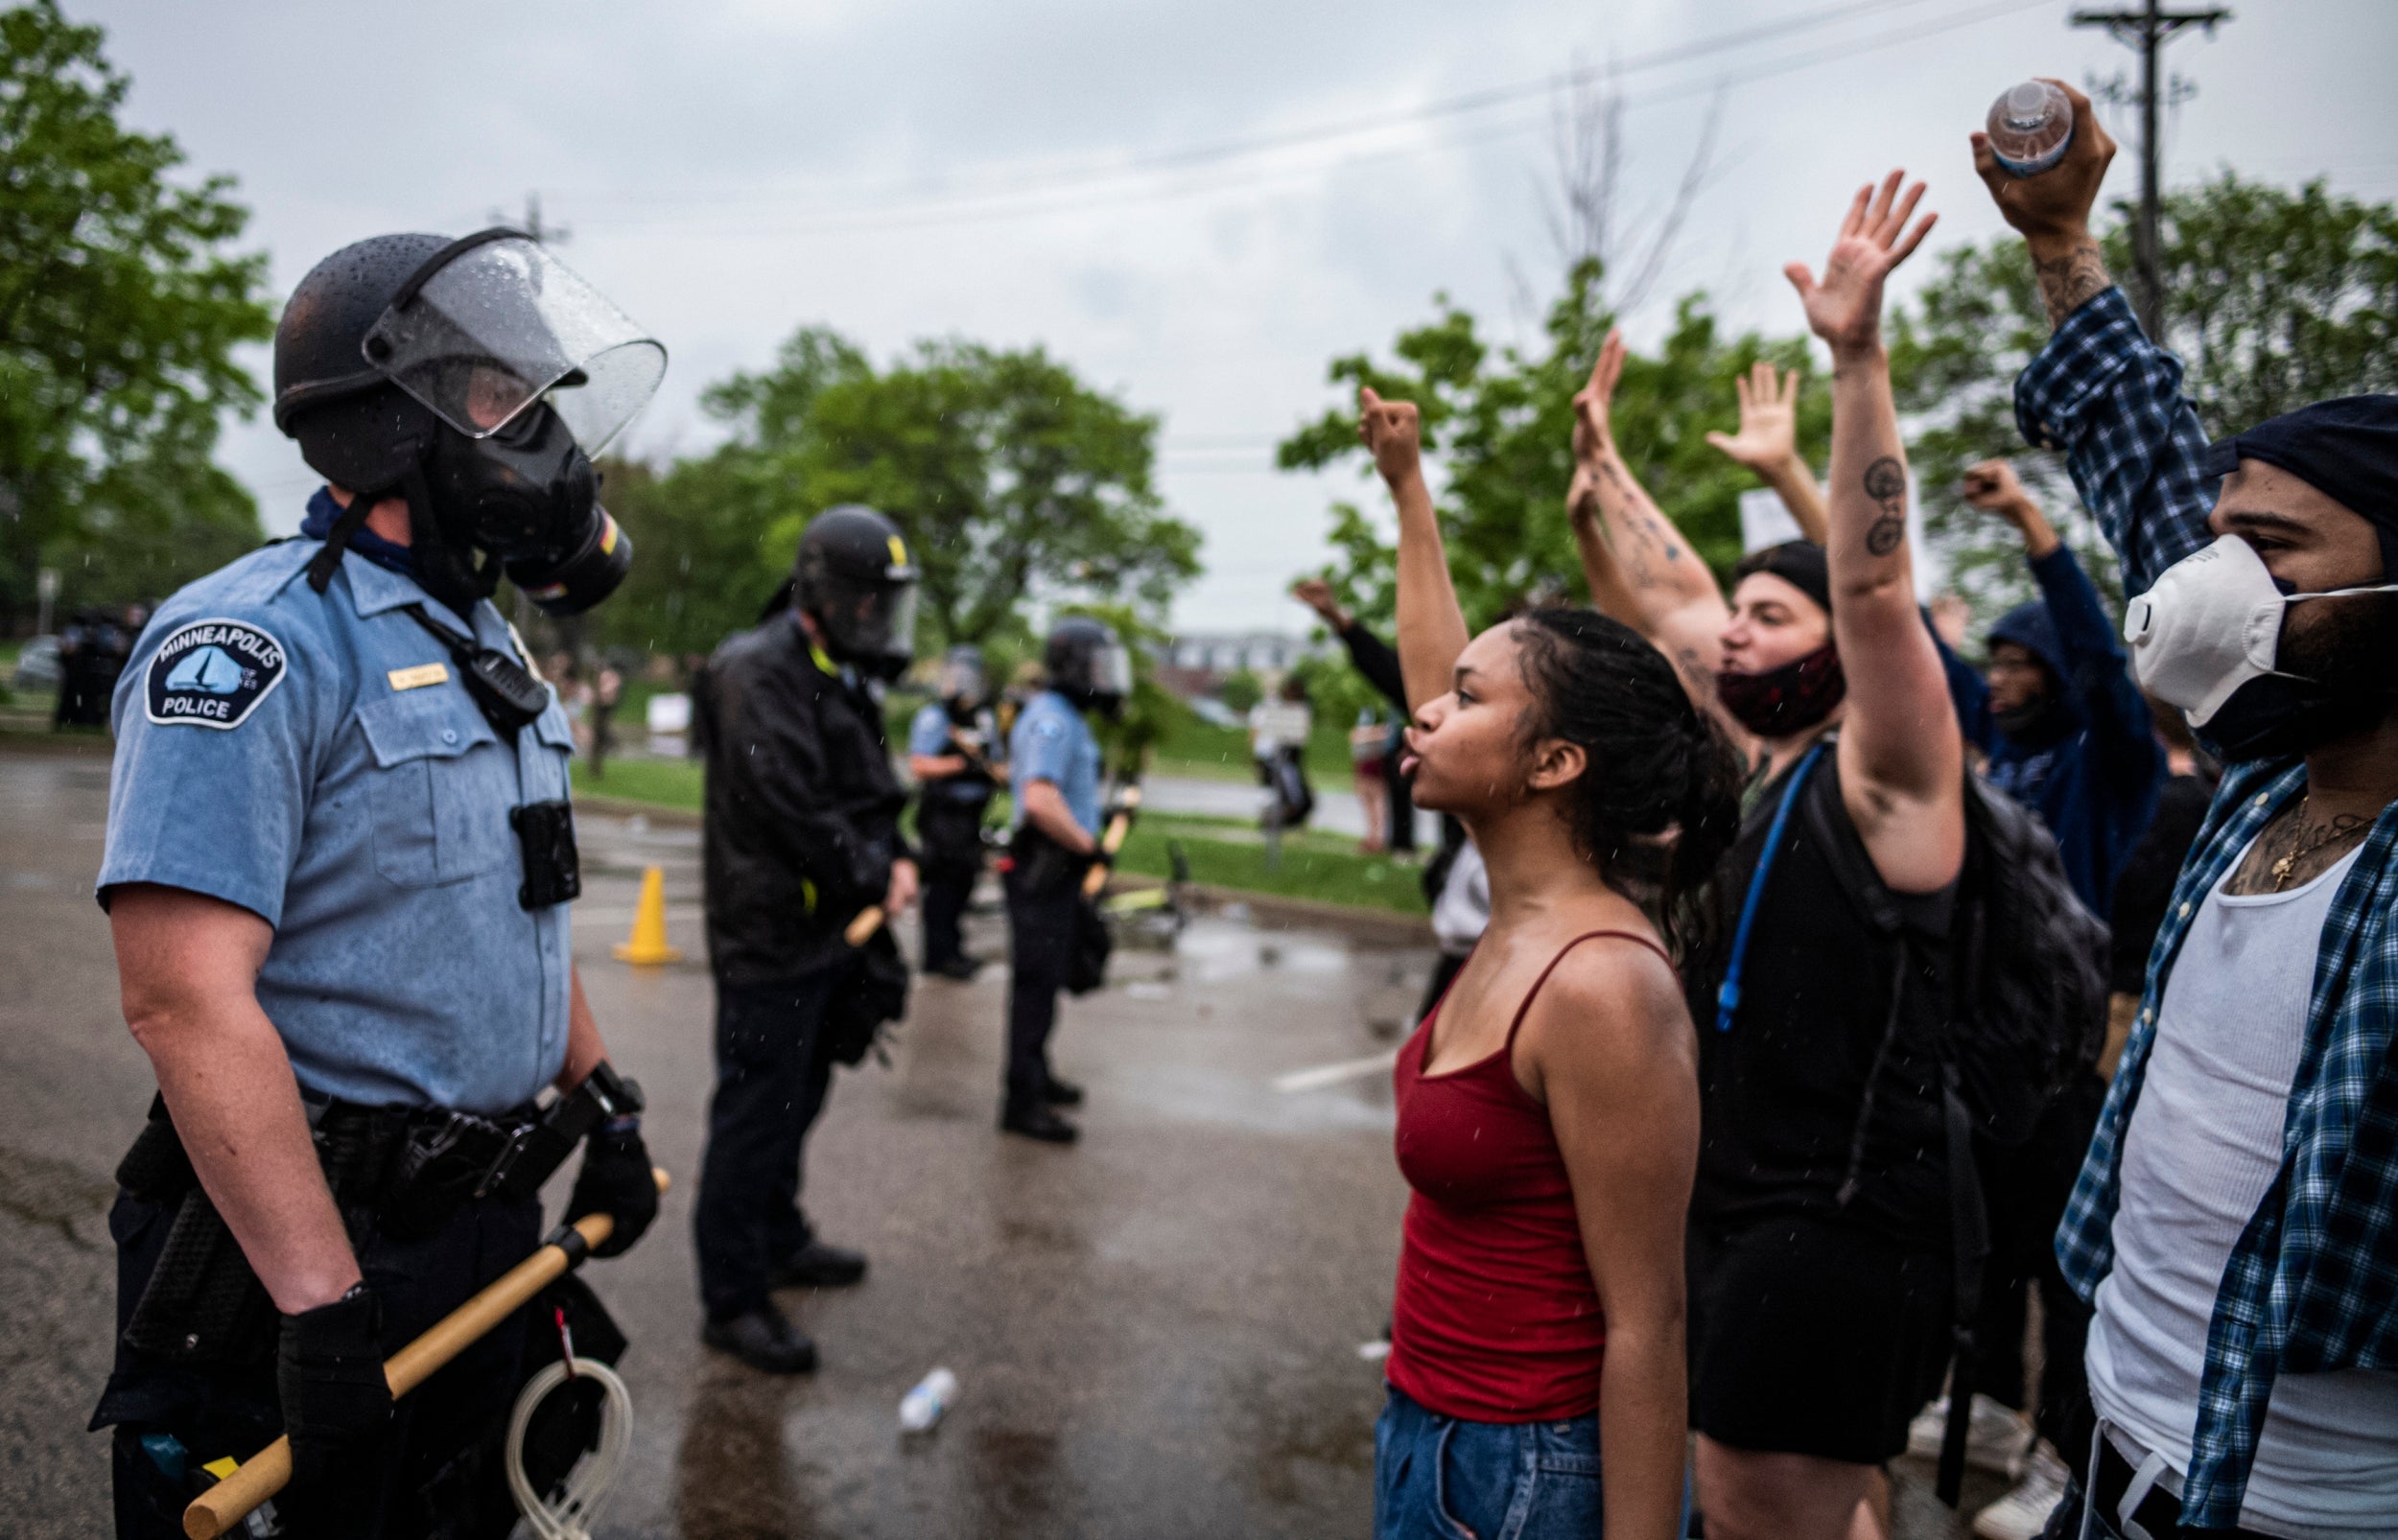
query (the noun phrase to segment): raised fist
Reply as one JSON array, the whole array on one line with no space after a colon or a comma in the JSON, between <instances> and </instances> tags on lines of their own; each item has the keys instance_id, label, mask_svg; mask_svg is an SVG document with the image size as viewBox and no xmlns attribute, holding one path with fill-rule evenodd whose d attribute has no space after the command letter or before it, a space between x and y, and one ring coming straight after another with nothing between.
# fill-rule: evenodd
<instances>
[{"instance_id":1,"label":"raised fist","mask_svg":"<svg viewBox=\"0 0 2398 1540\"><path fill-rule=\"evenodd\" d=\"M1394 487L1421 475L1421 428L1419 408L1414 403L1399 401L1386 402L1370 386L1360 387L1360 438L1375 457L1376 467L1387 483Z\"/></svg>"}]
</instances>

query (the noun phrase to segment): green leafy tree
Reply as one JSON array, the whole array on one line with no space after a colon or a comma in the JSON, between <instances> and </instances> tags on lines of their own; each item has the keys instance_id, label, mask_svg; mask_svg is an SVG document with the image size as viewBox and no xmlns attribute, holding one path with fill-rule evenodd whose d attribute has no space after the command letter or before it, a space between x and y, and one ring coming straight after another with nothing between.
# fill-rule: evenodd
<instances>
[{"instance_id":1,"label":"green leafy tree","mask_svg":"<svg viewBox=\"0 0 2398 1540\"><path fill-rule=\"evenodd\" d=\"M867 502L897 521L923 573L918 642L922 652L967 641L1014 656L1031 649L1023 609L1034 596L1135 604L1152 612L1198 570L1198 532L1165 511L1152 485L1156 420L1092 389L1038 349L1011 353L963 341L922 342L884 370L833 330L809 326L786 341L772 369L740 373L707 390L702 405L734 433L717 452L662 469L612 465L604 496L637 544L624 596L599 614L612 640L655 648L701 652L746 624L785 577L805 524L826 506Z\"/></svg>"},{"instance_id":2,"label":"green leafy tree","mask_svg":"<svg viewBox=\"0 0 2398 1540\"><path fill-rule=\"evenodd\" d=\"M1599 263L1587 261L1575 267L1534 348L1491 347L1470 314L1442 298L1436 318L1397 338L1389 365L1361 353L1334 360L1328 373L1344 399L1280 445L1277 461L1286 469L1318 469L1357 455L1363 475L1373 474L1356 436L1353 395L1359 385L1417 403L1445 480L1438 502L1452 572L1469 621L1483 625L1528 594L1585 594L1563 503L1571 470L1571 406L1614 318L1604 304ZM1810 363L1803 340L1725 336L1700 294L1680 301L1671 329L1655 355L1629 358L1614 402L1615 432L1637 474L1707 561L1725 570L1740 555L1737 494L1760 483L1704 441L1705 431L1734 426L1734 379L1761 358L1805 372ZM1341 502L1332 509L1334 560L1326 573L1359 617L1388 626L1395 598L1395 551L1357 504ZM1802 389L1798 428L1801 449L1820 457L1828 442L1828 393Z\"/></svg>"},{"instance_id":3,"label":"green leafy tree","mask_svg":"<svg viewBox=\"0 0 2398 1540\"><path fill-rule=\"evenodd\" d=\"M1256 674L1243 665L1234 669L1224 678L1218 687L1217 698L1230 711L1244 714L1258 704L1263 697L1262 683Z\"/></svg>"},{"instance_id":4,"label":"green leafy tree","mask_svg":"<svg viewBox=\"0 0 2398 1540\"><path fill-rule=\"evenodd\" d=\"M2185 386L2211 436L2226 434L2316 399L2398 388L2398 208L2332 195L2319 180L2291 191L2226 173L2164 198L2159 221L2166 344L2186 362ZM2013 535L1964 505L1959 488L1964 467L1986 457L2008 457L2044 502L2103 583L2113 582L2113 564L2087 515L2081 515L2061 458L2026 446L2013 419L2011 385L2051 335L2035 280L2019 240L2008 236L1946 252L1938 276L1894 319L1892 353L1898 403L1910 425L1912 460L1934 537L1950 556L1960 586L1986 615L2032 592ZM2108 268L2119 275L2132 271L2128 209L2120 207L2104 240Z\"/></svg>"},{"instance_id":5,"label":"green leafy tree","mask_svg":"<svg viewBox=\"0 0 2398 1540\"><path fill-rule=\"evenodd\" d=\"M0 631L12 628L32 602L36 570L47 561L65 571L68 602L153 597L258 541L255 505L211 460L223 409L255 408L260 392L232 356L236 345L270 335L263 256L229 253L248 217L221 175L182 186L171 178L184 158L172 138L132 133L117 121L129 82L104 58L100 29L68 24L52 0L0 12Z\"/></svg>"},{"instance_id":6,"label":"green leafy tree","mask_svg":"<svg viewBox=\"0 0 2398 1540\"><path fill-rule=\"evenodd\" d=\"M1089 386L1041 349L1002 350L961 340L923 341L883 370L835 335L811 328L792 339L773 372L739 376L710 394L712 408L739 424L754 455L745 470L774 482L784 510L767 532L768 544L790 549L807 519L826 505L853 502L873 505L901 524L922 572L927 644L980 641L1007 627L1028 598L1044 595L1135 602L1156 611L1199 570L1197 530L1167 513L1152 482L1157 421Z\"/></svg>"}]
</instances>

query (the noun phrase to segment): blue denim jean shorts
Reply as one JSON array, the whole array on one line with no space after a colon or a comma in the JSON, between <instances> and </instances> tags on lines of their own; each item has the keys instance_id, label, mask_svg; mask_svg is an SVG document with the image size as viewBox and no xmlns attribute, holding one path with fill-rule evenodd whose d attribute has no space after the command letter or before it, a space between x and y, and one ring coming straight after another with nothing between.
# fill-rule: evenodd
<instances>
[{"instance_id":1,"label":"blue denim jean shorts","mask_svg":"<svg viewBox=\"0 0 2398 1540\"><path fill-rule=\"evenodd\" d=\"M1393 1387L1375 1427L1375 1540L1587 1540L1601 1533L1603 1507L1597 1416L1593 1413L1560 1421L1519 1424L1483 1423L1434 1413Z\"/></svg>"}]
</instances>

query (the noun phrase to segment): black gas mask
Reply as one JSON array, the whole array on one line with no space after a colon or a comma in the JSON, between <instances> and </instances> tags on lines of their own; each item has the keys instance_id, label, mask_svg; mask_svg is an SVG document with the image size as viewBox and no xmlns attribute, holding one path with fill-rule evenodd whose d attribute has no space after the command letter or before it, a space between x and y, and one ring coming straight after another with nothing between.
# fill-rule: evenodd
<instances>
[{"instance_id":1,"label":"black gas mask","mask_svg":"<svg viewBox=\"0 0 2398 1540\"><path fill-rule=\"evenodd\" d=\"M310 572L321 591L347 539L375 499L400 494L411 507L412 565L425 591L462 615L495 590L503 572L544 612L562 617L589 611L623 582L632 545L600 503L592 459L648 400L664 372L665 349L525 233L496 228L452 242L425 236L383 236L335 253L301 281L276 332L276 419L316 469L358 496Z\"/></svg>"},{"instance_id":2,"label":"black gas mask","mask_svg":"<svg viewBox=\"0 0 2398 1540\"><path fill-rule=\"evenodd\" d=\"M424 465L425 509L411 498L412 532L420 579L438 598L446 587L473 599L489 596L502 571L538 607L553 617L583 614L619 588L629 570L632 544L598 501L599 475L559 414L545 403L537 403L484 438L471 438L443 427L435 432Z\"/></svg>"}]
</instances>

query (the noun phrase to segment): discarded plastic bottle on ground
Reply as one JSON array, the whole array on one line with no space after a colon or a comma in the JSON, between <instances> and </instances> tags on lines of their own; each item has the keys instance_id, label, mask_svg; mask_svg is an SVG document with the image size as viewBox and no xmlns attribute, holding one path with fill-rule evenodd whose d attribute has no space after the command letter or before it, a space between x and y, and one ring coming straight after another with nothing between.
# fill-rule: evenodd
<instances>
[{"instance_id":1,"label":"discarded plastic bottle on ground","mask_svg":"<svg viewBox=\"0 0 2398 1540\"><path fill-rule=\"evenodd\" d=\"M904 1396L900 1405L899 1415L902 1432L918 1433L929 1430L940 1419L958 1393L958 1383L954 1375L945 1367L936 1367Z\"/></svg>"},{"instance_id":2,"label":"discarded plastic bottle on ground","mask_svg":"<svg viewBox=\"0 0 2398 1540\"><path fill-rule=\"evenodd\" d=\"M2056 165L2064 155L2072 138L2074 107L2060 87L2048 82L2034 80L2017 84L2002 94L1990 107L1986 128L1994 156L2004 170L2020 178L2034 175Z\"/></svg>"}]
</instances>

